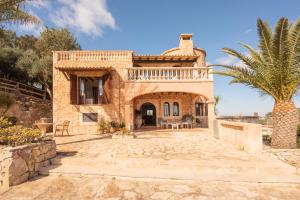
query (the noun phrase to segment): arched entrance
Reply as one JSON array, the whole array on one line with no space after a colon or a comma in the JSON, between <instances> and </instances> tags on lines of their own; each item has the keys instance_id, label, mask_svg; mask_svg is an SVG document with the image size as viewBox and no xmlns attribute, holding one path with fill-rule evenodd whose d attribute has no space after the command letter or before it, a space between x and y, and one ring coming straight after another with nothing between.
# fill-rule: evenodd
<instances>
[{"instance_id":1,"label":"arched entrance","mask_svg":"<svg viewBox=\"0 0 300 200\"><path fill-rule=\"evenodd\" d=\"M155 126L156 124L156 110L155 106L151 103L146 103L142 104L141 108L141 112L143 121L143 125L148 126Z\"/></svg>"}]
</instances>

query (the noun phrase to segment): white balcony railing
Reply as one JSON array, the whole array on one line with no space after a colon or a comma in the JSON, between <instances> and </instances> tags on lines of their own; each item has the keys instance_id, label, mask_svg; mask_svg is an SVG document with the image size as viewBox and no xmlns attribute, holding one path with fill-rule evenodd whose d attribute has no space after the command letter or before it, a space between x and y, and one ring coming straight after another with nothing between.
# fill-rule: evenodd
<instances>
[{"instance_id":1,"label":"white balcony railing","mask_svg":"<svg viewBox=\"0 0 300 200\"><path fill-rule=\"evenodd\" d=\"M132 51L58 51L54 52L54 58L55 62L66 61L89 61L93 62L102 61L122 61L131 60L132 58Z\"/></svg>"},{"instance_id":2,"label":"white balcony railing","mask_svg":"<svg viewBox=\"0 0 300 200\"><path fill-rule=\"evenodd\" d=\"M212 74L210 74L211 70L210 68L204 67L181 67L183 68L165 67L160 68L154 67L148 68L142 67L138 67L140 68L128 68L128 80L131 81L193 81L208 80L212 80Z\"/></svg>"}]
</instances>

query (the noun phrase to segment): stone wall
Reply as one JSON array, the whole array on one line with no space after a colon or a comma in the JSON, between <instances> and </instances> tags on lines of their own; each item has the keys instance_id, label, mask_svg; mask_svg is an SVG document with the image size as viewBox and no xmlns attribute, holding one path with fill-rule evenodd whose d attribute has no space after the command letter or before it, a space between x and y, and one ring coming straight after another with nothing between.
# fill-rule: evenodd
<instances>
[{"instance_id":1,"label":"stone wall","mask_svg":"<svg viewBox=\"0 0 300 200\"><path fill-rule=\"evenodd\" d=\"M16 147L7 147L0 150L0 193L4 192L9 189L9 187L25 182L29 179L39 174L38 173L39 169L50 164L50 159L56 156L56 144L54 140L50 140L52 141L47 141L40 143L24 145Z\"/></svg>"},{"instance_id":2,"label":"stone wall","mask_svg":"<svg viewBox=\"0 0 300 200\"><path fill-rule=\"evenodd\" d=\"M17 124L20 124L27 127L32 127L35 121L39 120L41 118L52 118L52 105L50 101L49 100L45 100L37 99L33 97L31 97L20 95L16 95L15 98L15 102L13 106L9 108L9 109L6 114L8 116L12 116L17 118Z\"/></svg>"},{"instance_id":3,"label":"stone wall","mask_svg":"<svg viewBox=\"0 0 300 200\"><path fill-rule=\"evenodd\" d=\"M238 149L243 150L249 153L258 153L258 154L262 152L262 128L260 124L244 123L238 122L234 122L222 120L214 120L214 137L223 141L227 143L229 143L233 145Z\"/></svg>"}]
</instances>

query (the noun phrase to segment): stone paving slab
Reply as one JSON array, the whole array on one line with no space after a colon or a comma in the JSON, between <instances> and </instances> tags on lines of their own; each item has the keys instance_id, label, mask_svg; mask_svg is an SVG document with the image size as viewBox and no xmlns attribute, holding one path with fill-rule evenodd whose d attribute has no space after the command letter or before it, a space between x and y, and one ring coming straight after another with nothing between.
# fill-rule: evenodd
<instances>
[{"instance_id":1,"label":"stone paving slab","mask_svg":"<svg viewBox=\"0 0 300 200\"><path fill-rule=\"evenodd\" d=\"M92 199L97 200L153 200L206 200L237 200L242 199L265 200L272 200L276 199L285 200L295 200L299 199L300 193L300 184L279 184L253 183L213 181L203 182L205 181L184 181L152 179L138 179L116 178L93 176L84 176L62 175L56 176L40 177L21 185L13 187L10 191L3 194L0 198L7 200L84 200L88 200Z\"/></svg>"},{"instance_id":2,"label":"stone paving slab","mask_svg":"<svg viewBox=\"0 0 300 200\"><path fill-rule=\"evenodd\" d=\"M11 200L31 200L35 199L48 200L57 199L61 200L86 199L134 199L138 200L145 199L182 199L186 200L193 199L277 199L300 199L300 176L296 172L296 168L281 161L275 155L268 153L260 155L252 155L236 149L215 139L206 131L192 132L148 132L137 133L138 139L112 139L108 136L91 135L80 135L56 138L59 156L51 162L55 164L50 168L44 168L41 172L50 176L37 178L30 182L14 187L0 197L0 199Z\"/></svg>"},{"instance_id":3,"label":"stone paving slab","mask_svg":"<svg viewBox=\"0 0 300 200\"><path fill-rule=\"evenodd\" d=\"M299 183L300 177L296 172L296 168L278 160L276 156L264 155L252 155L242 151L237 150L230 145L225 144L220 141L215 139L207 132L203 131L198 133L192 132L164 132L144 131L137 134L137 139L111 139L105 137L101 138L97 135L88 135L62 138L57 138L58 151L65 152L52 161L54 165L41 171L42 174L61 174L104 175L143 178L158 178L192 180L218 181L269 182L276 182Z\"/></svg>"}]
</instances>

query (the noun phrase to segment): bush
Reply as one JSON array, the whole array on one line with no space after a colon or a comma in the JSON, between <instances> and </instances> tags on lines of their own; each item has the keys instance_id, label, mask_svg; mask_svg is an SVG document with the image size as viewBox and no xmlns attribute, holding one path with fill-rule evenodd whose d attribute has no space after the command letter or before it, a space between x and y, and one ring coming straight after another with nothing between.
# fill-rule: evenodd
<instances>
[{"instance_id":1,"label":"bush","mask_svg":"<svg viewBox=\"0 0 300 200\"><path fill-rule=\"evenodd\" d=\"M126 126L124 122L121 122L119 126L120 129L127 127Z\"/></svg>"},{"instance_id":2,"label":"bush","mask_svg":"<svg viewBox=\"0 0 300 200\"><path fill-rule=\"evenodd\" d=\"M182 116L182 121L186 122L187 121L193 121L193 116L190 114L186 114Z\"/></svg>"},{"instance_id":3,"label":"bush","mask_svg":"<svg viewBox=\"0 0 300 200\"><path fill-rule=\"evenodd\" d=\"M0 101L1 113L2 117L15 102L15 100L13 96L8 93L4 92L0 92Z\"/></svg>"},{"instance_id":4,"label":"bush","mask_svg":"<svg viewBox=\"0 0 300 200\"><path fill-rule=\"evenodd\" d=\"M13 125L8 119L9 118L1 117L0 118L0 130L2 128L6 128Z\"/></svg>"},{"instance_id":5,"label":"bush","mask_svg":"<svg viewBox=\"0 0 300 200\"><path fill-rule=\"evenodd\" d=\"M300 124L298 124L297 129L297 136L300 137Z\"/></svg>"},{"instance_id":6,"label":"bush","mask_svg":"<svg viewBox=\"0 0 300 200\"><path fill-rule=\"evenodd\" d=\"M117 128L117 123L115 121L111 121L110 124L111 127L113 128Z\"/></svg>"},{"instance_id":7,"label":"bush","mask_svg":"<svg viewBox=\"0 0 300 200\"><path fill-rule=\"evenodd\" d=\"M106 121L105 122L104 118L100 118L100 119L97 123L99 133L100 132L103 134L105 130L107 130L108 127Z\"/></svg>"},{"instance_id":8,"label":"bush","mask_svg":"<svg viewBox=\"0 0 300 200\"><path fill-rule=\"evenodd\" d=\"M17 117L13 116L9 116L11 117L7 117L7 119L12 125L16 125L17 121L18 121Z\"/></svg>"},{"instance_id":9,"label":"bush","mask_svg":"<svg viewBox=\"0 0 300 200\"><path fill-rule=\"evenodd\" d=\"M9 126L5 128L0 128L0 144L8 145L13 146L22 145L41 141L42 135L39 129L26 128L21 126Z\"/></svg>"}]
</instances>

